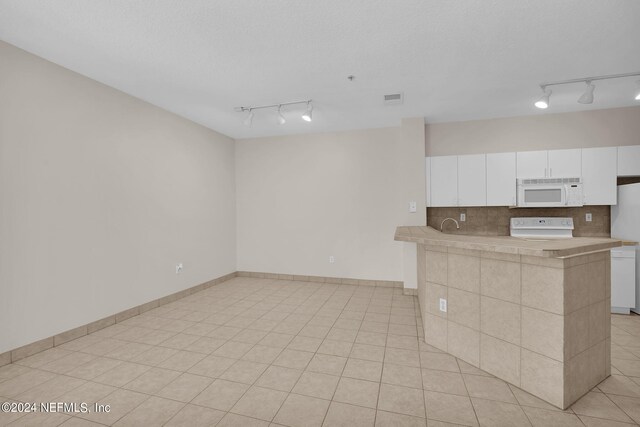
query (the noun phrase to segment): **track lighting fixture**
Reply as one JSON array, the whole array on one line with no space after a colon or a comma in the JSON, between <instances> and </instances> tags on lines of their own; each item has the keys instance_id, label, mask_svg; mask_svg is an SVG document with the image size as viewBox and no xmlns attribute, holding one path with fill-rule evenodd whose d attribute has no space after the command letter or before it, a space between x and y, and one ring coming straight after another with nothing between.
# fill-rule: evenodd
<instances>
[{"instance_id":1,"label":"track lighting fixture","mask_svg":"<svg viewBox=\"0 0 640 427\"><path fill-rule=\"evenodd\" d=\"M256 106L245 107L243 106L234 108L236 112L248 112L247 116L243 121L246 126L251 126L254 115L254 110L275 108L277 112L277 119L280 124L285 124L287 120L284 116L282 108L284 106L298 104L306 104L306 109L301 118L308 123L312 120L312 110L313 108L311 99L307 100L287 102L275 104Z\"/></svg>"},{"instance_id":2,"label":"track lighting fixture","mask_svg":"<svg viewBox=\"0 0 640 427\"><path fill-rule=\"evenodd\" d=\"M546 89L546 87L542 86L541 85L542 92L543 90L543 94L534 104L535 106L540 109L544 109L548 108L549 104L549 98L552 92L550 89Z\"/></svg>"},{"instance_id":3,"label":"track lighting fixture","mask_svg":"<svg viewBox=\"0 0 640 427\"><path fill-rule=\"evenodd\" d=\"M286 120L282 113L282 108L281 104L278 108L278 121L281 125L286 123Z\"/></svg>"},{"instance_id":4,"label":"track lighting fixture","mask_svg":"<svg viewBox=\"0 0 640 427\"><path fill-rule=\"evenodd\" d=\"M312 120L312 113L313 107L310 101L307 104L307 108L305 112L303 113L302 118L304 120L308 122L311 122Z\"/></svg>"},{"instance_id":5,"label":"track lighting fixture","mask_svg":"<svg viewBox=\"0 0 640 427\"><path fill-rule=\"evenodd\" d=\"M249 128L252 124L252 122L254 115L253 111L252 109L248 109L248 114L246 118L245 118L243 122L245 126L249 126Z\"/></svg>"},{"instance_id":6,"label":"track lighting fixture","mask_svg":"<svg viewBox=\"0 0 640 427\"><path fill-rule=\"evenodd\" d=\"M604 80L629 77L636 76L640 76L640 71L631 73L597 76L573 79L553 82L549 82L541 83L540 86L544 93L542 97L537 101L534 104L537 108L544 109L548 108L549 104L549 97L551 94L551 90L547 89L548 86L569 84L582 82L586 83L587 87L584 93L579 97L578 102L582 104L589 104L593 103L595 86L591 81L600 80ZM634 99L640 101L640 90L637 91ZM637 83L640 84L640 79Z\"/></svg>"},{"instance_id":7,"label":"track lighting fixture","mask_svg":"<svg viewBox=\"0 0 640 427\"><path fill-rule=\"evenodd\" d=\"M595 87L596 86L591 83L591 81L586 81L587 87L585 91L580 97L578 100L579 103L584 104L589 104L593 103L594 96L593 95Z\"/></svg>"}]
</instances>

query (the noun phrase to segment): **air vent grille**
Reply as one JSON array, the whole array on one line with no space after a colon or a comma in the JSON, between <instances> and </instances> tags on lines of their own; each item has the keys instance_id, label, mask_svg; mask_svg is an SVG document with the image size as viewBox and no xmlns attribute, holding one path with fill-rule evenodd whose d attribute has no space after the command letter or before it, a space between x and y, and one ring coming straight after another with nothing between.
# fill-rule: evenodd
<instances>
[{"instance_id":1,"label":"air vent grille","mask_svg":"<svg viewBox=\"0 0 640 427\"><path fill-rule=\"evenodd\" d=\"M581 183L581 178L538 178L536 179L523 179L519 180L521 184L577 184Z\"/></svg>"},{"instance_id":2,"label":"air vent grille","mask_svg":"<svg viewBox=\"0 0 640 427\"><path fill-rule=\"evenodd\" d=\"M387 105L395 105L402 104L403 102L403 93L399 93L388 94L384 95L384 104Z\"/></svg>"}]
</instances>

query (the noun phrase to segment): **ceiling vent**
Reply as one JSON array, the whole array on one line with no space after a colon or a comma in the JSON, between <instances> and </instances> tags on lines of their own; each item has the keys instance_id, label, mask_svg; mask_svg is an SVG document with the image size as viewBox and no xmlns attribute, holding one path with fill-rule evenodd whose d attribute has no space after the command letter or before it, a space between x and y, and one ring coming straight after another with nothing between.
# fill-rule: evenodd
<instances>
[{"instance_id":1,"label":"ceiling vent","mask_svg":"<svg viewBox=\"0 0 640 427\"><path fill-rule=\"evenodd\" d=\"M403 93L401 92L399 93L388 94L384 95L384 105L399 105L403 103Z\"/></svg>"}]
</instances>

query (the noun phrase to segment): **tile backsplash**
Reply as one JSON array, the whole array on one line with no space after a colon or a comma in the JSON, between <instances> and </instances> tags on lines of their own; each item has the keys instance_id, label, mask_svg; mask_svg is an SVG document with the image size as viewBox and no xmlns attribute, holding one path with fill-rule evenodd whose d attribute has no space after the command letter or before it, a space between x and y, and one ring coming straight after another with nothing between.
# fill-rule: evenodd
<instances>
[{"instance_id":1,"label":"tile backsplash","mask_svg":"<svg viewBox=\"0 0 640 427\"><path fill-rule=\"evenodd\" d=\"M572 217L574 221L574 237L610 237L610 206L582 206L584 207L560 208L519 208L497 207L465 207L427 208L427 225L439 230L441 222L448 217L458 220L461 229L457 230L454 223L449 221L444 225L446 232L453 234L482 235L509 235L510 218L515 217ZM592 213L592 221L588 222L584 219L587 213ZM466 214L466 221L460 222L460 213Z\"/></svg>"}]
</instances>

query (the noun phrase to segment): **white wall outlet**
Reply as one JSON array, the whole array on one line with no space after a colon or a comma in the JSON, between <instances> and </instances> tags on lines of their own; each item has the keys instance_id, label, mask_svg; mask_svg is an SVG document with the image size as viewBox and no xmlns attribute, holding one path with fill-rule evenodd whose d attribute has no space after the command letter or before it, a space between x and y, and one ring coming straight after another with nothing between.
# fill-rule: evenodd
<instances>
[{"instance_id":1,"label":"white wall outlet","mask_svg":"<svg viewBox=\"0 0 640 427\"><path fill-rule=\"evenodd\" d=\"M440 298L439 301L439 308L441 312L447 312L447 300L443 298Z\"/></svg>"},{"instance_id":2,"label":"white wall outlet","mask_svg":"<svg viewBox=\"0 0 640 427\"><path fill-rule=\"evenodd\" d=\"M181 273L183 269L183 264L181 263L177 263L179 264L176 264L175 272L176 274L180 274Z\"/></svg>"},{"instance_id":3,"label":"white wall outlet","mask_svg":"<svg viewBox=\"0 0 640 427\"><path fill-rule=\"evenodd\" d=\"M329 256L329 263L335 263L335 257L333 256Z\"/></svg>"},{"instance_id":4,"label":"white wall outlet","mask_svg":"<svg viewBox=\"0 0 640 427\"><path fill-rule=\"evenodd\" d=\"M414 213L417 212L417 202L413 201L409 202L409 211L410 213Z\"/></svg>"},{"instance_id":5,"label":"white wall outlet","mask_svg":"<svg viewBox=\"0 0 640 427\"><path fill-rule=\"evenodd\" d=\"M592 222L592 215L591 213L587 213L586 212L585 217L586 222Z\"/></svg>"},{"instance_id":6,"label":"white wall outlet","mask_svg":"<svg viewBox=\"0 0 640 427\"><path fill-rule=\"evenodd\" d=\"M464 213L460 213L460 222L465 222L466 220L466 214Z\"/></svg>"}]
</instances>

